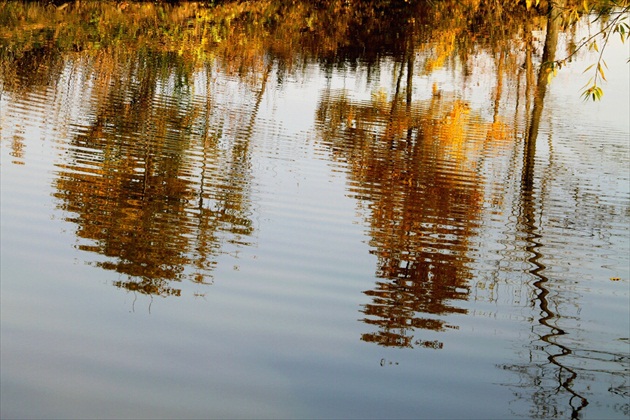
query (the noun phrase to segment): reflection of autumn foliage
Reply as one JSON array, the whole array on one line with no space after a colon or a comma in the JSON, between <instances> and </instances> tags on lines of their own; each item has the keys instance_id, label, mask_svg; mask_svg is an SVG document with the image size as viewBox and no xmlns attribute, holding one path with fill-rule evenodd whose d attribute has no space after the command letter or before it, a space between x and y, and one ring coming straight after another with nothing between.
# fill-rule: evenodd
<instances>
[{"instance_id":1,"label":"reflection of autumn foliage","mask_svg":"<svg viewBox=\"0 0 630 420\"><path fill-rule=\"evenodd\" d=\"M356 1L352 0L304 1L265 0L253 2L222 1L210 6L205 2L68 2L57 8L52 3L0 2L0 80L4 91L19 95L25 90L58 85L63 73L83 62L84 84L91 87L95 117L88 132L76 137L59 179L59 194L68 210L78 214L79 236L98 241L98 252L119 258L118 269L130 275L176 279L191 275L180 271L187 261L202 271L212 268L218 241L217 231L246 236L251 232L243 179L247 179L248 142L233 127L250 128L256 109L236 114L217 109L209 92L207 101L189 103L194 79L200 74L210 81L216 72L234 76L253 92L263 91L272 65L279 82L305 62L319 62L325 67L362 65L375 72L384 56L408 65L408 86L415 67L427 73L458 59L466 70L472 56L490 53L498 63L497 77L515 72L524 28L530 33L540 27L537 10L528 11L518 2L489 3L476 0L428 2L397 0ZM440 100L437 96L429 103L411 105L409 85L405 104L398 91L393 99L376 94L370 106L354 105L340 98L326 98L319 116L323 133L335 150L351 160L354 180L370 186L364 194L371 203L376 249L401 250L413 256L380 255L383 278L393 278L403 260L414 278L431 276L419 265L427 251L436 259L431 234L455 240L457 249L464 249L468 232L460 232L452 212L475 213L479 193L469 184L445 181L436 162L450 162L449 170L457 174L474 175L475 160L465 158L472 146L465 138L468 125L475 123L463 102ZM169 95L179 92L173 103L155 103L159 88L174 83ZM497 117L487 137L493 139L505 137L505 128ZM16 158L23 156L18 137L14 141ZM225 132L231 128L231 141L226 151ZM445 274L453 256L447 257L441 269ZM196 167L201 179L190 176L191 167ZM194 159L191 150L201 151L202 160ZM496 104L502 93L497 87ZM219 171L215 162L225 163Z\"/></svg>"},{"instance_id":2,"label":"reflection of autumn foliage","mask_svg":"<svg viewBox=\"0 0 630 420\"><path fill-rule=\"evenodd\" d=\"M159 278L140 277L142 278L125 281L116 281L112 284L117 287L129 290L129 291L148 295L173 296L181 296L181 290L169 287L169 281ZM109 264L102 264L102 267L108 269L116 269L116 267L110 267Z\"/></svg>"},{"instance_id":3,"label":"reflection of autumn foliage","mask_svg":"<svg viewBox=\"0 0 630 420\"><path fill-rule=\"evenodd\" d=\"M466 56L480 46L496 45L520 34L526 20L536 14L517 2L487 4L478 0L427 2L397 0L353 1L344 0L308 1L261 0L245 2L223 1L211 6L204 2L184 2L174 5L167 2L69 2L59 9L48 3L0 2L0 41L4 47L0 53L6 85L24 83L17 75L33 61L29 56L46 55L50 61L36 69L30 68L28 73L44 78L56 70L51 64L62 54L115 54L138 50L177 54L186 62L189 70L202 67L209 61L219 60L226 71L242 75L261 70L266 59L274 58L288 71L297 67L301 60L309 59L332 64L351 63L358 59L365 63L377 63L382 56L401 56L411 41L419 51L430 49L429 58L423 65L427 71L440 67L453 55Z\"/></svg>"},{"instance_id":4,"label":"reflection of autumn foliage","mask_svg":"<svg viewBox=\"0 0 630 420\"><path fill-rule=\"evenodd\" d=\"M375 95L371 103L353 103L341 92L328 92L321 100L317 113L320 135L325 145L331 149L335 157L346 162L351 169L351 190L355 197L368 204L373 251L378 258L377 277L381 278L374 289L364 292L373 299L361 310L365 315L363 321L378 328L377 332L363 334L364 340L388 346L441 348L441 342L414 339L414 329L439 330L456 327L447 325L439 316L466 312L455 303L467 297L467 281L471 275L467 267L470 235L474 234L482 204L481 179L476 167L480 143L468 139L470 131L491 130L491 125L472 114L465 102L436 95L429 102L395 104L382 95Z\"/></svg>"},{"instance_id":5,"label":"reflection of autumn foliage","mask_svg":"<svg viewBox=\"0 0 630 420\"><path fill-rule=\"evenodd\" d=\"M142 293L179 296L180 291L170 286L170 281L188 279L198 282L207 282L224 242L247 243L243 238L251 234L253 227L249 218L247 137L237 129L253 117L246 112L232 112L230 121L224 121L222 116L214 116L212 103L191 101L189 91L176 89L165 95L157 89L177 72L176 62L159 56L151 56L117 64L118 75L105 71L111 65L107 60L95 63L95 73L108 76L105 80L97 78L92 94L98 104L94 118L87 130L75 136L68 147L66 162L59 168L56 194L62 208L72 214L68 219L78 225L77 236L86 240L79 245L80 249L101 254L110 258L97 265L127 275L130 280L116 282L118 286ZM232 148L222 151L219 140L232 143ZM167 64L176 65L165 71Z\"/></svg>"}]
</instances>

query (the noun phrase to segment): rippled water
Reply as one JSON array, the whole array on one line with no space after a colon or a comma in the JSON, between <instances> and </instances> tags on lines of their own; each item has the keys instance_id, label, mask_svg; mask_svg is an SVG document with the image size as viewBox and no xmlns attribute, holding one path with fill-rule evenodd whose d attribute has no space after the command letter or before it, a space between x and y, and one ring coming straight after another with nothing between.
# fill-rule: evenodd
<instances>
[{"instance_id":1,"label":"rippled water","mask_svg":"<svg viewBox=\"0 0 630 420\"><path fill-rule=\"evenodd\" d=\"M369 64L331 67L306 60L299 72L289 73L270 57L259 70L240 76L224 66L209 64L182 77L173 55L131 54L127 57L73 54L35 59L39 70L4 79L0 101L2 337L1 411L3 418L245 418L624 417L630 413L629 360L630 197L627 48L613 43L607 94L600 103L581 102L578 94L587 57L562 70L548 88L537 134L531 139L531 107L536 107L520 70L501 81L495 79L493 59L481 55L468 76L450 69L408 73L419 62L382 57L376 73ZM55 78L38 78L42 68L55 69Z\"/></svg>"}]
</instances>

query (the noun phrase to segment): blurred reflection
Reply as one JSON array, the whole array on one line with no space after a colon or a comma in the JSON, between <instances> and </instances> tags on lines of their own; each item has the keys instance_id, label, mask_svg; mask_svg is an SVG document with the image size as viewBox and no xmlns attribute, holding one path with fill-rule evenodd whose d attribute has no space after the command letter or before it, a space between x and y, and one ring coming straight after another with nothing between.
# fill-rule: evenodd
<instances>
[{"instance_id":1,"label":"blurred reflection","mask_svg":"<svg viewBox=\"0 0 630 420\"><path fill-rule=\"evenodd\" d=\"M213 68L208 67L203 75L206 82L205 97L194 97L183 75L182 64L177 58L163 55L140 56L120 65L115 73L108 72L109 80L94 87L91 94L98 106L92 122L71 139L63 164L59 166L56 195L62 209L73 215L67 219L78 225L77 236L83 240L78 248L104 255L109 259L95 263L100 267L128 275L128 280L115 282L117 286L146 294L179 295L180 291L170 283L187 278L197 282L208 282L225 241L239 245L248 244L247 236L253 232L249 195L250 177L248 144L266 79L256 95L254 108L226 109L216 112L223 105L220 91L215 92L211 81ZM95 68L96 74L105 74L103 68Z\"/></svg>"},{"instance_id":2,"label":"blurred reflection","mask_svg":"<svg viewBox=\"0 0 630 420\"><path fill-rule=\"evenodd\" d=\"M474 249L471 240L479 226L486 180L480 175L480 167L483 160L501 147L501 142L512 137L500 115L504 80L519 67L520 43L517 35L522 23L515 24L519 11L464 2L431 4L430 11L414 13L392 30L397 40L390 53L393 58L392 93L375 90L369 103L353 100L349 92L328 89L322 96L317 113L319 136L336 157L350 166L350 190L367 208L372 246L378 259L376 288L364 292L373 300L363 307L363 322L375 326L377 331L363 334L363 340L386 346L443 348L442 341L416 338L417 329L440 331L458 326L448 324L444 317L467 312L458 302L468 298L468 282L473 276L470 266ZM496 75L492 123L487 122L469 108L468 103L435 87L430 100L413 101L413 73L428 74L442 67L463 68L464 84L471 72L472 58L486 54L495 59ZM370 68L371 63L380 61L370 51L374 45L388 45L388 36L375 30L354 44L364 48L351 51L344 62L358 60L368 65L368 84L375 79L371 72L382 72L385 67ZM496 196L490 199L498 203L503 198Z\"/></svg>"},{"instance_id":3,"label":"blurred reflection","mask_svg":"<svg viewBox=\"0 0 630 420\"><path fill-rule=\"evenodd\" d=\"M363 340L386 346L409 347L418 346L442 348L442 342L415 338L416 329L441 330L458 327L445 323L443 316L467 312L456 301L468 298L468 280L473 276L467 265L471 261L468 255L470 238L478 226L483 198L483 179L476 168L484 142L469 140L472 130L490 133L492 127L471 111L465 102L435 90L430 101L411 102L413 57L411 53L395 70L396 87L391 98L381 91L374 93L370 102L353 102L345 91L327 90L322 96L317 112L317 121L321 139L337 159L347 162L350 168L350 190L354 196L366 204L370 226L371 244L378 259L376 288L364 292L373 300L363 307L364 322L377 327L377 331L363 334ZM400 84L406 71L406 89Z\"/></svg>"},{"instance_id":4,"label":"blurred reflection","mask_svg":"<svg viewBox=\"0 0 630 420\"><path fill-rule=\"evenodd\" d=\"M576 288L561 278L554 278L552 273L554 268L546 262L554 260L557 250L547 244L555 242L551 233L543 234L544 230L550 228L543 222L553 203L548 191L552 183L555 163L551 152L547 169L536 154L541 140L539 136L549 79L549 68L544 64L557 58L558 41L561 30L560 8L563 3L555 3L550 11L546 27L541 65L536 75L529 64L526 91L528 96L526 108L527 130L523 147L519 196L514 213L518 215L516 228L525 240L524 244L531 277L531 306L535 311L535 321L531 329L532 336L522 363L500 367L518 373L518 385L513 387L517 398L531 400L528 418L582 418L583 410L592 402L593 389L599 384L609 393L628 398L627 374L629 357L627 353L587 348L590 340L583 336L579 327L581 306L581 295L572 291ZM613 224L611 217L617 210L610 210L607 216L589 214L586 220L581 220L582 229L590 225ZM608 408L624 416L630 415L630 406L626 404ZM573 187L572 192L576 207L584 204L578 187ZM532 39L527 37L527 63L531 63ZM613 230L608 226L599 230ZM561 240L571 241L568 237ZM608 220L596 220L601 217Z\"/></svg>"},{"instance_id":5,"label":"blurred reflection","mask_svg":"<svg viewBox=\"0 0 630 420\"><path fill-rule=\"evenodd\" d=\"M584 342L559 343L570 332L558 325L568 317L559 310L570 297L550 293L550 280L546 272L542 223L545 204L535 183L537 139L547 85L546 73L535 74L534 68L554 57L559 29L550 19L543 47L533 36L542 30L544 8L528 10L517 2L442 1L438 2L280 1L221 3L212 8L190 1L178 5L126 2L73 2L62 8L30 2L0 2L0 93L19 97L75 89L80 116L65 126L68 138L56 177L54 196L76 230L79 249L93 254L97 266L122 274L115 285L141 294L180 296L179 280L209 283L221 255L251 243L253 231L251 196L251 142L262 99L270 83L279 84L310 62L320 63L327 77L337 68L365 71L370 100L356 100L351 91L327 88L322 92L315 117L318 138L334 158L348 164L348 192L358 200L369 225L370 245L377 259L376 282L366 293L361 320L370 330L361 336L364 341L392 347L444 348L432 333L458 327L450 322L466 312L470 281L480 274L470 267L478 256L474 238L481 226L484 200L502 211L505 189L487 187L513 178L485 177L482 162L510 141L524 119L523 159L507 171L521 174L513 214L518 214L513 244L504 253L506 266L529 262L535 312L534 339L526 344L530 357L505 368L517 372L531 404L533 417L577 417L589 401L575 383L598 372L572 367L565 361L579 352L586 362L603 359L627 366L627 355L612 352L584 350ZM494 91L488 100L492 118L484 118L460 96L435 88L414 96L414 76L426 77L443 68L458 74L462 85L469 84L475 66L495 68L486 74ZM18 128L10 142L15 163L23 163L27 150ZM617 381L623 369L611 370L610 392L627 395L627 380ZM380 75L391 71L391 92L376 85ZM502 121L507 112L515 112L513 125ZM569 405L557 402L566 395Z\"/></svg>"},{"instance_id":6,"label":"blurred reflection","mask_svg":"<svg viewBox=\"0 0 630 420\"><path fill-rule=\"evenodd\" d=\"M554 300L550 295L549 278L545 275L546 267L544 263L543 243L538 220L545 211L544 202L539 195L539 188L535 185L536 145L548 82L548 69L544 63L552 62L555 58L561 21L555 5L551 10L547 24L543 55L534 90L533 107L529 116L527 135L524 144L520 197L518 227L523 233L526 240L525 248L529 256L528 261L532 267L530 271L533 277L534 296L531 303L538 307L540 317L537 321L543 329L536 329L537 338L531 346L544 353L547 362L505 368L518 371L524 381L532 380L541 384L530 387L534 404L530 414L535 418L566 417L579 418L579 412L588 405L588 400L574 389L574 382L579 375L565 358L570 358L573 352L569 347L562 344L559 338L567 333L560 325L562 316L559 312L561 296ZM532 370L539 371L534 378L530 377ZM548 381L539 381L538 377L548 377ZM569 400L563 403L564 393ZM528 55L532 48L528 48Z\"/></svg>"}]
</instances>

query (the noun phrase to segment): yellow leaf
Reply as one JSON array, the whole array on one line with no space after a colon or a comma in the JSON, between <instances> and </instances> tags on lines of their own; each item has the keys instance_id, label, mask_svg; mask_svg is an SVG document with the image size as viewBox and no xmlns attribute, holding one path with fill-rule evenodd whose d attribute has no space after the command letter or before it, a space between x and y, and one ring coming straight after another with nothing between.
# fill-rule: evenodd
<instances>
[{"instance_id":1,"label":"yellow leaf","mask_svg":"<svg viewBox=\"0 0 630 420\"><path fill-rule=\"evenodd\" d=\"M597 69L600 75L605 82L606 80L605 75L602 67L601 64L598 64Z\"/></svg>"}]
</instances>

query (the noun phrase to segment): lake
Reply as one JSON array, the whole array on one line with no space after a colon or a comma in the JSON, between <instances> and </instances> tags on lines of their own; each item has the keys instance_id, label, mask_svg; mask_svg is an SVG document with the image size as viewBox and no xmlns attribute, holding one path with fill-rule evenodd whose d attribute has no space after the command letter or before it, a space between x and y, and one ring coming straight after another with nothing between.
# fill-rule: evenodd
<instances>
[{"instance_id":1,"label":"lake","mask_svg":"<svg viewBox=\"0 0 630 420\"><path fill-rule=\"evenodd\" d=\"M630 413L630 93L628 45L612 36L603 54L608 67L601 101L585 101L579 96L599 52L580 50L551 78L546 76L543 55L552 45L556 60L570 55L578 43L601 28L591 15L554 37L545 17L514 5L500 13L471 2L395 3L370 7L354 2L228 2L217 5L92 2L45 4L25 2L0 2L1 418L627 418Z\"/></svg>"}]
</instances>

